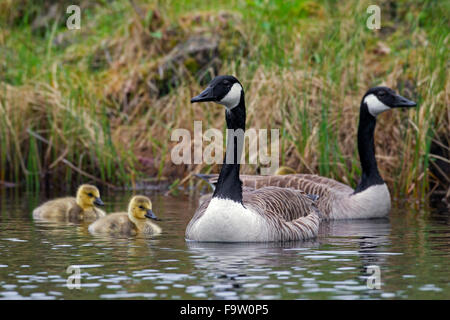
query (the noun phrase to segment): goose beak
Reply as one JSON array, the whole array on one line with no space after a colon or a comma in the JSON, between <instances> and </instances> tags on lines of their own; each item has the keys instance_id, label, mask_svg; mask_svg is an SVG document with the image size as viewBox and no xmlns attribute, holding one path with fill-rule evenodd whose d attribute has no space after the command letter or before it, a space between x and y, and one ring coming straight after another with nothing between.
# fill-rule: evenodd
<instances>
[{"instance_id":1,"label":"goose beak","mask_svg":"<svg viewBox=\"0 0 450 320\"><path fill-rule=\"evenodd\" d=\"M156 216L150 208L145 215L146 218L152 219L158 221L162 220L156 217Z\"/></svg>"},{"instance_id":2,"label":"goose beak","mask_svg":"<svg viewBox=\"0 0 450 320\"><path fill-rule=\"evenodd\" d=\"M396 95L395 98L395 100L393 104L393 107L405 107L409 108L414 107L417 105L416 103L403 97L404 96Z\"/></svg>"},{"instance_id":3,"label":"goose beak","mask_svg":"<svg viewBox=\"0 0 450 320\"><path fill-rule=\"evenodd\" d=\"M93 203L98 206L103 206L105 205L101 199L100 197L97 197Z\"/></svg>"},{"instance_id":4,"label":"goose beak","mask_svg":"<svg viewBox=\"0 0 450 320\"><path fill-rule=\"evenodd\" d=\"M196 96L191 99L191 103L199 102L214 101L216 101L215 100L212 87L208 86L207 88L198 95Z\"/></svg>"}]
</instances>

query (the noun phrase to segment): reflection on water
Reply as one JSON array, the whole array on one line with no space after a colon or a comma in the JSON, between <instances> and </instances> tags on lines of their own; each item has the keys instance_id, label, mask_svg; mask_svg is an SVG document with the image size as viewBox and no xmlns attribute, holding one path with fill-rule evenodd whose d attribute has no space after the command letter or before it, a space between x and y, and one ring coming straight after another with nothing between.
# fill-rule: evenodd
<instances>
[{"instance_id":1,"label":"reflection on water","mask_svg":"<svg viewBox=\"0 0 450 320\"><path fill-rule=\"evenodd\" d=\"M0 195L0 299L113 299L122 298L165 299L202 298L225 299L390 299L406 298L413 299L450 299L449 271L450 241L448 212L437 213L423 209L394 209L388 219L323 222L317 239L306 242L255 244L228 244L184 242L184 230L196 207L196 198L153 196L155 210L163 220L159 223L164 233L154 238L116 238L91 235L87 230L88 223L74 223L35 221L31 215L32 209L42 201L36 196L7 194L3 191ZM107 212L125 210L130 195L114 194L104 197ZM79 266L81 275L81 289L67 289L67 279L71 274L66 272L69 265ZM366 286L369 275L367 267L376 265L381 269L381 289L370 289Z\"/></svg>"}]
</instances>

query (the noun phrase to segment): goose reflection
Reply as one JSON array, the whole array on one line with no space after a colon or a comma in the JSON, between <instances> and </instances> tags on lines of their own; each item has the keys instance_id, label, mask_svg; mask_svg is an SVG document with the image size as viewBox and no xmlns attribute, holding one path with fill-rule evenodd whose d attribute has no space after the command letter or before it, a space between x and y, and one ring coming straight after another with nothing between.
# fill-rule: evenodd
<instances>
[{"instance_id":1,"label":"goose reflection","mask_svg":"<svg viewBox=\"0 0 450 320\"><path fill-rule=\"evenodd\" d=\"M191 257L199 267L210 267L215 266L218 268L226 270L228 268L234 269L239 268L244 269L246 265L272 267L283 266L283 260L278 259L284 251L288 252L291 249L305 250L313 248L318 248L319 242L315 238L314 240L304 241L279 242L257 243L236 243L198 242L190 241L186 242Z\"/></svg>"},{"instance_id":2,"label":"goose reflection","mask_svg":"<svg viewBox=\"0 0 450 320\"><path fill-rule=\"evenodd\" d=\"M391 225L389 219L385 218L381 218L379 219L344 220L337 220L325 222L322 223L319 229L319 237L322 243L331 243L336 244L343 243L347 244L352 243L359 245L361 249L363 248L367 248L390 244L389 236L391 231Z\"/></svg>"},{"instance_id":3,"label":"goose reflection","mask_svg":"<svg viewBox=\"0 0 450 320\"><path fill-rule=\"evenodd\" d=\"M319 235L321 244L331 244L336 248L330 253L337 254L349 257L357 257L359 260L359 279L361 284L365 284L368 277L372 274L369 270L370 266L380 267L380 271L387 263L387 259L392 255L402 253L392 253L390 248L392 243L390 238L391 232L391 224L388 218L382 218L380 219L354 220L347 220L331 221L322 224L319 230Z\"/></svg>"},{"instance_id":4,"label":"goose reflection","mask_svg":"<svg viewBox=\"0 0 450 320\"><path fill-rule=\"evenodd\" d=\"M390 221L386 219L372 219L370 220L344 220L324 222L320 227L318 239L306 242L264 243L210 243L190 242L186 243L190 257L195 269L204 274L206 283L212 279L218 280L222 284L217 288L212 287L212 291L220 292L226 288L227 292L239 292L243 283L252 282L252 279L264 282L269 282L269 274L274 274L286 272L295 272L303 268L310 269L312 264L318 269L322 269L321 265L328 263L328 259L352 259L360 271L359 276L360 283L364 285L368 276L367 267L373 265L383 266L391 253L389 252L391 228ZM310 255L318 259L323 256L323 261L311 260Z\"/></svg>"},{"instance_id":5,"label":"goose reflection","mask_svg":"<svg viewBox=\"0 0 450 320\"><path fill-rule=\"evenodd\" d=\"M304 261L298 257L298 250L306 250L317 249L319 245L318 240L311 240L307 241L302 241L262 243L220 243L186 242L191 261L194 267L194 272L198 272L203 277L202 281L212 292L216 298L229 298L234 299L243 292L253 291L252 286L258 286L267 282L272 282L270 278L285 273L290 274L292 269L299 268L303 265ZM277 296L264 296L264 290L260 292L257 288L258 292L254 292L258 298L277 298Z\"/></svg>"}]
</instances>

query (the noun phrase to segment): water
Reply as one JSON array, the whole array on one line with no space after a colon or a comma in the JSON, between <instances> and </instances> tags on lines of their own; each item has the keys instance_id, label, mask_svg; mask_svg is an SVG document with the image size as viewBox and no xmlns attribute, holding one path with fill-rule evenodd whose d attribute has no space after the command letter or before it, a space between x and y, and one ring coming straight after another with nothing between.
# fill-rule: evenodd
<instances>
[{"instance_id":1,"label":"water","mask_svg":"<svg viewBox=\"0 0 450 320\"><path fill-rule=\"evenodd\" d=\"M450 243L449 214L426 209L394 208L389 219L357 221L337 221L323 224L318 238L314 241L277 244L213 244L185 243L184 230L196 207L196 199L152 195L154 210L163 221L159 223L165 232L154 239L136 238L116 238L93 236L87 231L87 224L74 224L33 221L31 210L43 200L34 195L14 195L0 192L0 299L7 299L255 299L450 299L450 293ZM129 195L117 194L102 197L107 204L107 212L120 211L126 208ZM80 266L81 276L80 289L68 289L67 278L74 273L66 273L70 265ZM381 289L368 288L368 266L380 267Z\"/></svg>"}]
</instances>

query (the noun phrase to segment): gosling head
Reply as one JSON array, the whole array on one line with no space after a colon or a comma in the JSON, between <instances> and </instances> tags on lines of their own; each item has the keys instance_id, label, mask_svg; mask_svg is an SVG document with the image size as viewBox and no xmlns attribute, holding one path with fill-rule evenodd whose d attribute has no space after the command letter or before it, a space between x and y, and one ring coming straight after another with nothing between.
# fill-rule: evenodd
<instances>
[{"instance_id":1,"label":"gosling head","mask_svg":"<svg viewBox=\"0 0 450 320\"><path fill-rule=\"evenodd\" d=\"M234 76L226 75L215 77L209 84L207 88L198 95L191 99L191 103L212 101L225 106L229 110L235 108L240 102L244 95L242 86L238 80Z\"/></svg>"},{"instance_id":2,"label":"gosling head","mask_svg":"<svg viewBox=\"0 0 450 320\"><path fill-rule=\"evenodd\" d=\"M387 110L394 108L404 107L407 108L415 107L416 103L401 96L395 93L395 91L387 87L380 86L369 89L364 96L362 105L366 104L368 112L372 115L375 119L377 115Z\"/></svg>"},{"instance_id":3,"label":"gosling head","mask_svg":"<svg viewBox=\"0 0 450 320\"><path fill-rule=\"evenodd\" d=\"M94 205L103 206L104 206L104 204L100 197L100 193L97 187L92 185L86 184L82 184L78 189L76 199L77 203L81 208L86 209L94 207Z\"/></svg>"},{"instance_id":4,"label":"gosling head","mask_svg":"<svg viewBox=\"0 0 450 320\"><path fill-rule=\"evenodd\" d=\"M128 209L128 214L131 220L136 221L142 221L146 219L160 220L155 215L152 210L152 204L151 200L147 197L138 195L133 197L130 201Z\"/></svg>"}]
</instances>

